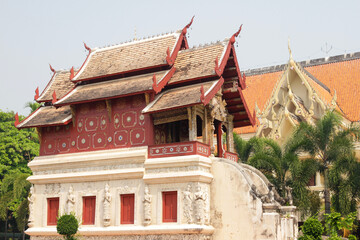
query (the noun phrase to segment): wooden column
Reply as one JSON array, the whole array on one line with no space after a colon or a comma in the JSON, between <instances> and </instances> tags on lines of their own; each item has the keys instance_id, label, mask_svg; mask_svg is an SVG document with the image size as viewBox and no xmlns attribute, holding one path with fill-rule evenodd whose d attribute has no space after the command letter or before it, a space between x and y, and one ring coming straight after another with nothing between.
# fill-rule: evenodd
<instances>
[{"instance_id":1,"label":"wooden column","mask_svg":"<svg viewBox=\"0 0 360 240\"><path fill-rule=\"evenodd\" d=\"M202 126L203 143L208 144L209 144L208 139L208 127L209 129L208 122L207 109L205 106L204 111L204 115L203 119Z\"/></svg>"},{"instance_id":2,"label":"wooden column","mask_svg":"<svg viewBox=\"0 0 360 240\"><path fill-rule=\"evenodd\" d=\"M222 122L218 122L216 127L217 143L218 157L223 157L224 152L222 146Z\"/></svg>"},{"instance_id":3,"label":"wooden column","mask_svg":"<svg viewBox=\"0 0 360 240\"><path fill-rule=\"evenodd\" d=\"M234 152L234 148L233 131L233 116L229 115L227 119L228 119L227 137L227 148L229 152Z\"/></svg>"},{"instance_id":4,"label":"wooden column","mask_svg":"<svg viewBox=\"0 0 360 240\"><path fill-rule=\"evenodd\" d=\"M194 105L193 107L189 107L187 108L188 112L189 130L189 141L196 141L197 137L197 133L196 118L196 109Z\"/></svg>"}]
</instances>

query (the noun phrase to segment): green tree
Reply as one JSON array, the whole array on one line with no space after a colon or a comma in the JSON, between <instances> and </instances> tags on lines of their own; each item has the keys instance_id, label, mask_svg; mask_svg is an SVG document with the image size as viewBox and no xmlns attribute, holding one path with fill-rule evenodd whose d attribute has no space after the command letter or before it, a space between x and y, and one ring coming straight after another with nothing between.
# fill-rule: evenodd
<instances>
[{"instance_id":1,"label":"green tree","mask_svg":"<svg viewBox=\"0 0 360 240\"><path fill-rule=\"evenodd\" d=\"M7 228L7 222L10 217L15 219L18 230L22 232L24 237L24 232L28 217L28 202L27 198L31 184L26 180L30 175L26 173L23 173L15 170L10 173L6 174L1 183L0 190L0 217L6 224L5 228Z\"/></svg>"},{"instance_id":2,"label":"green tree","mask_svg":"<svg viewBox=\"0 0 360 240\"><path fill-rule=\"evenodd\" d=\"M262 138L258 140L258 146L253 154L249 159L248 163L262 171L272 184L273 183L280 196L285 197L286 193L286 186L292 187L292 192L294 204L300 209L304 211L304 213L308 211L311 205L311 199L310 192L307 187L307 184L312 176L316 173L318 167L315 161L311 159L304 160L299 160L298 155L298 143L294 141L290 141L282 148L278 143L271 139Z\"/></svg>"},{"instance_id":3,"label":"green tree","mask_svg":"<svg viewBox=\"0 0 360 240\"><path fill-rule=\"evenodd\" d=\"M235 149L238 155L238 161L240 162L247 163L249 158L253 154L255 150L258 145L258 139L257 137L253 137L247 141L241 138L238 134L234 132L233 134L234 144Z\"/></svg>"},{"instance_id":4,"label":"green tree","mask_svg":"<svg viewBox=\"0 0 360 240\"><path fill-rule=\"evenodd\" d=\"M294 138L296 142L301 143L302 150L310 154L312 156L308 159L316 159L320 166L320 170L324 176L325 187L324 191L325 205L325 213L330 214L330 203L329 180L329 168L332 164L337 167L336 161L349 161L345 159L352 158L354 150L353 144L354 140L354 137L357 137L360 130L352 125L345 128L342 124L342 117L334 111L328 111L324 116L313 125L303 122L302 121L295 131Z\"/></svg>"},{"instance_id":5,"label":"green tree","mask_svg":"<svg viewBox=\"0 0 360 240\"><path fill-rule=\"evenodd\" d=\"M34 129L26 129L18 130L14 125L15 120L15 116L14 112L4 112L0 110L0 181L6 173L10 172L15 169L25 173L31 173L30 169L27 167L27 163L39 154L39 144L38 137ZM20 120L24 118L23 116L20 116Z\"/></svg>"},{"instance_id":6,"label":"green tree","mask_svg":"<svg viewBox=\"0 0 360 240\"><path fill-rule=\"evenodd\" d=\"M329 188L332 192L331 201L332 207L336 212L340 212L344 216L356 211L357 211L357 204L359 200L360 192L360 164L354 156L347 158L342 158L338 160L333 164L329 170Z\"/></svg>"},{"instance_id":7,"label":"green tree","mask_svg":"<svg viewBox=\"0 0 360 240\"><path fill-rule=\"evenodd\" d=\"M25 104L25 108L30 108L31 113L32 113L37 110L40 106L43 106L39 103L35 102L28 102Z\"/></svg>"}]
</instances>

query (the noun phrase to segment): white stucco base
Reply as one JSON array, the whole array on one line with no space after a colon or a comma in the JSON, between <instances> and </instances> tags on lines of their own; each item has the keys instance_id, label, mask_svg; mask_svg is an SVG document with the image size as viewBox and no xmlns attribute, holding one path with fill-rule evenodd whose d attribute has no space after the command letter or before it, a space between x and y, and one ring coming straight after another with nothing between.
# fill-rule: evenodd
<instances>
[{"instance_id":1,"label":"white stucco base","mask_svg":"<svg viewBox=\"0 0 360 240\"><path fill-rule=\"evenodd\" d=\"M114 149L114 150L39 157L35 158L29 165L34 174L28 180L34 184L31 208L31 216L33 220L30 227L26 232L33 240L58 239L55 226L47 226L47 198L59 197L59 214L69 211L68 199L70 191L76 201L71 207L80 221L83 209L82 200L84 196L96 196L94 225L80 225L78 233L81 239L96 240L100 239L149 240L173 240L177 239L198 240L216 240L263 239L286 240L297 235L297 223L295 218L292 214L294 207L287 209L276 204L267 207L260 198L250 194L251 185L255 185L260 195L268 194L268 180L257 170L249 166L236 163L225 159L209 158L197 155L147 159L147 147L127 149ZM170 223L163 222L163 211L162 192L175 191L177 195L177 221ZM134 224L121 224L121 194L134 194ZM151 197L150 210L150 223L144 221L145 204L144 206L145 189L148 189ZM111 195L111 202L105 207L104 201L106 194ZM106 209L110 217L108 221L104 221Z\"/></svg>"}]
</instances>

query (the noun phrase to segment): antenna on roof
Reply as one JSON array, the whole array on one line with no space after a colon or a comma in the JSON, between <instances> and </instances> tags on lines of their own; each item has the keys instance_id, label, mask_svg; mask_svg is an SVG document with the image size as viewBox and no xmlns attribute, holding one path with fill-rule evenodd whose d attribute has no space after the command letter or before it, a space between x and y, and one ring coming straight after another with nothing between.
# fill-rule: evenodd
<instances>
[{"instance_id":1,"label":"antenna on roof","mask_svg":"<svg viewBox=\"0 0 360 240\"><path fill-rule=\"evenodd\" d=\"M331 44L330 48L328 48L328 44L326 41L325 45L325 49L324 50L322 46L321 49L321 51L325 53L327 56L328 54L332 49L333 48Z\"/></svg>"}]
</instances>

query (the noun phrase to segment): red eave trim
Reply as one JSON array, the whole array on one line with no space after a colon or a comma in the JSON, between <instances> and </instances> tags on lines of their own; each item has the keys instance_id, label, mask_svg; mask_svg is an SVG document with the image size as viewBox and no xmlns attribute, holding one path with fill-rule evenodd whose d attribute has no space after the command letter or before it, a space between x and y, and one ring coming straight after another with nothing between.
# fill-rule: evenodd
<instances>
[{"instance_id":1,"label":"red eave trim","mask_svg":"<svg viewBox=\"0 0 360 240\"><path fill-rule=\"evenodd\" d=\"M238 82L240 87L244 90L246 87L246 83L245 81L246 79L245 72L242 77L241 73L238 63L236 55L236 52L234 46L232 46L233 58L235 65L238 77Z\"/></svg>"},{"instance_id":2,"label":"red eave trim","mask_svg":"<svg viewBox=\"0 0 360 240\"><path fill-rule=\"evenodd\" d=\"M172 110L177 109L188 107L198 105L202 103L200 102L196 103L194 103L180 106L169 108L158 110L153 111L143 112L143 114L151 114L161 112Z\"/></svg>"},{"instance_id":3,"label":"red eave trim","mask_svg":"<svg viewBox=\"0 0 360 240\"><path fill-rule=\"evenodd\" d=\"M215 60L215 71L218 76L221 76L223 74L224 70L225 67L229 57L232 46L231 42L229 41L225 51L225 53L222 59L220 65L218 61L219 61L217 57Z\"/></svg>"},{"instance_id":4,"label":"red eave trim","mask_svg":"<svg viewBox=\"0 0 360 240\"><path fill-rule=\"evenodd\" d=\"M240 87L238 87L238 91L241 99L243 103L244 107L249 119L252 126L255 126L256 122L256 118L255 109L253 114L252 116L248 107L245 99L243 95L242 91Z\"/></svg>"},{"instance_id":5,"label":"red eave trim","mask_svg":"<svg viewBox=\"0 0 360 240\"><path fill-rule=\"evenodd\" d=\"M170 65L166 64L163 64L159 65L147 67L135 69L130 70L116 73L104 75L92 77L84 79L75 80L71 80L75 83L85 81L93 80L102 78L111 77L113 76L125 74L134 72L146 70L156 68L167 67ZM79 69L78 74L80 71ZM120 75L119 77L121 77Z\"/></svg>"},{"instance_id":6,"label":"red eave trim","mask_svg":"<svg viewBox=\"0 0 360 240\"><path fill-rule=\"evenodd\" d=\"M17 128L20 129L26 128L41 127L47 127L51 126L66 125L68 124L73 121L72 120L71 117L69 120L63 123L61 122L62 123L49 124L39 125L35 125L23 127Z\"/></svg>"},{"instance_id":7,"label":"red eave trim","mask_svg":"<svg viewBox=\"0 0 360 240\"><path fill-rule=\"evenodd\" d=\"M222 76L211 90L205 97L204 93L205 95L204 90L202 85L201 87L201 95L200 99L204 106L206 106L215 95L220 89L224 81L223 77Z\"/></svg>"},{"instance_id":8,"label":"red eave trim","mask_svg":"<svg viewBox=\"0 0 360 240\"><path fill-rule=\"evenodd\" d=\"M21 129L24 127L17 127L18 125L22 123L33 115L39 111L41 111L39 110L43 107L40 107L33 112L20 122L19 121L18 113L15 114L15 121L14 126L19 129Z\"/></svg>"},{"instance_id":9,"label":"red eave trim","mask_svg":"<svg viewBox=\"0 0 360 240\"><path fill-rule=\"evenodd\" d=\"M112 99L125 97L130 96L142 94L152 92L154 91L151 89L149 90L148 90L137 92L131 93L120 95L108 97L102 98L93 99L81 101L75 102L66 103L60 104L56 104L55 102L54 106L59 107L68 105L81 104L90 102L94 102L99 101Z\"/></svg>"},{"instance_id":10,"label":"red eave trim","mask_svg":"<svg viewBox=\"0 0 360 240\"><path fill-rule=\"evenodd\" d=\"M170 80L174 73L175 73L176 69L175 67L172 67L166 74L159 83L160 84L157 84L156 75L154 72L153 79L153 83L152 87L156 94L160 92L167 84L169 80Z\"/></svg>"},{"instance_id":11,"label":"red eave trim","mask_svg":"<svg viewBox=\"0 0 360 240\"><path fill-rule=\"evenodd\" d=\"M70 78L71 81L76 82L78 81L74 80L76 81L73 81L73 77L74 79L81 71L85 64L89 59L90 55L91 55L92 51L90 48L89 49L85 43L84 44L85 48L87 49L89 53L88 54L85 60L80 68L74 76L73 74L74 68L72 67L70 71L71 71Z\"/></svg>"},{"instance_id":12,"label":"red eave trim","mask_svg":"<svg viewBox=\"0 0 360 240\"><path fill-rule=\"evenodd\" d=\"M178 53L181 47L183 40L185 41L185 45L188 50L188 46L186 38L187 29L192 25L193 21L193 20L195 16L193 16L190 22L183 28L180 36L179 37L178 42L177 42L173 51L170 57L170 51L168 47L167 52L166 62L170 65L173 65L177 56Z\"/></svg>"},{"instance_id":13,"label":"red eave trim","mask_svg":"<svg viewBox=\"0 0 360 240\"><path fill-rule=\"evenodd\" d=\"M39 103L43 102L47 102L51 101L51 99L49 100L39 100L37 99L41 98L47 88L53 80L56 74L56 72L54 69L53 74L50 80L47 84L45 88L43 90L41 94L40 94L37 98L35 94L34 100ZM50 67L52 68L51 65Z\"/></svg>"}]
</instances>

